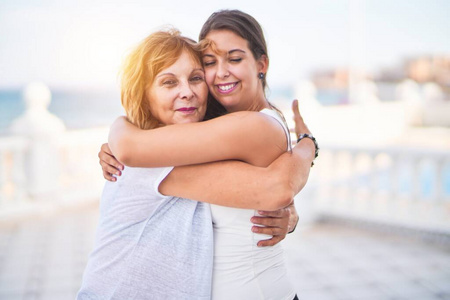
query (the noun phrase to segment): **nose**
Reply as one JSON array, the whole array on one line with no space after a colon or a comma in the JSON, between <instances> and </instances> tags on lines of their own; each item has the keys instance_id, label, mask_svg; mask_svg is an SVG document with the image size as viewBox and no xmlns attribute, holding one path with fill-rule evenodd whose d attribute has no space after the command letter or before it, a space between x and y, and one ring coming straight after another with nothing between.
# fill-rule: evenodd
<instances>
[{"instance_id":1,"label":"nose","mask_svg":"<svg viewBox=\"0 0 450 300\"><path fill-rule=\"evenodd\" d=\"M226 63L218 62L218 66L217 73L216 73L218 78L222 78L220 79L226 78L230 75L229 74L228 68Z\"/></svg>"},{"instance_id":2,"label":"nose","mask_svg":"<svg viewBox=\"0 0 450 300\"><path fill-rule=\"evenodd\" d=\"M194 93L189 83L185 83L180 85L180 91L179 95L181 99L186 100L190 100L194 95Z\"/></svg>"}]
</instances>

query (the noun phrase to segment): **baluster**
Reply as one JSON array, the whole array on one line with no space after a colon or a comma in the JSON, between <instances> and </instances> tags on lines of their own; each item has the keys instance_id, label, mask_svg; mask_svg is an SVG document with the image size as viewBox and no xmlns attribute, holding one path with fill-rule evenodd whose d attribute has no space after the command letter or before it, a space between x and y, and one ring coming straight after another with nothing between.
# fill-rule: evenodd
<instances>
[{"instance_id":1,"label":"baluster","mask_svg":"<svg viewBox=\"0 0 450 300\"><path fill-rule=\"evenodd\" d=\"M377 152L371 152L367 151L368 161L368 169L367 167L368 175L367 198L367 209L369 213L378 218L378 212L377 210L378 206L377 204L378 178L376 162Z\"/></svg>"},{"instance_id":2,"label":"baluster","mask_svg":"<svg viewBox=\"0 0 450 300\"><path fill-rule=\"evenodd\" d=\"M432 192L430 201L431 210L430 215L430 219L433 223L438 224L443 221L444 221L443 217L445 216L443 201L443 180L444 160L439 157L432 161L433 166L433 179Z\"/></svg>"},{"instance_id":3,"label":"baluster","mask_svg":"<svg viewBox=\"0 0 450 300\"><path fill-rule=\"evenodd\" d=\"M401 169L404 162L400 155L397 152L392 153L392 158L393 162L390 174L390 192L388 197L390 204L388 210L388 215L390 218L394 218L398 215L398 211L400 208L401 192L401 182L400 178L401 174Z\"/></svg>"},{"instance_id":4,"label":"baluster","mask_svg":"<svg viewBox=\"0 0 450 300\"><path fill-rule=\"evenodd\" d=\"M388 219L389 204L392 200L390 193L391 178L393 163L392 155L388 152L379 152L376 156L374 161L376 168L376 185L375 198L376 208L378 213L380 217L384 219Z\"/></svg>"},{"instance_id":5,"label":"baluster","mask_svg":"<svg viewBox=\"0 0 450 300\"><path fill-rule=\"evenodd\" d=\"M356 165L358 161L358 151L352 150L347 151L347 155L348 153L346 164L347 169L344 175L347 182L346 185L347 190L344 194L345 199L341 202L344 204L343 208L343 212L346 214L350 213L353 214L356 209L355 204L359 202L357 200L358 194L358 183L355 177L358 166Z\"/></svg>"},{"instance_id":6,"label":"baluster","mask_svg":"<svg viewBox=\"0 0 450 300\"><path fill-rule=\"evenodd\" d=\"M14 184L14 200L19 201L24 200L27 195L26 194L27 187L26 186L25 162L25 153L24 148L20 148L13 151L13 168L12 177Z\"/></svg>"},{"instance_id":7,"label":"baluster","mask_svg":"<svg viewBox=\"0 0 450 300\"><path fill-rule=\"evenodd\" d=\"M424 211L420 208L422 203L421 202L422 187L421 180L421 164L422 160L420 156L414 154L409 156L407 162L411 173L409 174L407 182L408 184L405 195L402 199L402 213L400 214L402 217L402 222L414 223L421 222L427 217L424 215ZM419 214L415 213L419 211Z\"/></svg>"}]
</instances>

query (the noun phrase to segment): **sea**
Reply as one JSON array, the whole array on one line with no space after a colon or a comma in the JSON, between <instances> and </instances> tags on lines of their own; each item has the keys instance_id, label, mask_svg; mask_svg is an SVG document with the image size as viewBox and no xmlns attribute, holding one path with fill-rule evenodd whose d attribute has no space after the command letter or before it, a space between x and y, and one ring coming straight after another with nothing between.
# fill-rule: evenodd
<instances>
[{"instance_id":1,"label":"sea","mask_svg":"<svg viewBox=\"0 0 450 300\"><path fill-rule=\"evenodd\" d=\"M81 89L77 90L57 90L52 90L52 99L48 109L53 114L60 118L65 124L68 129L82 129L103 126L107 126L112 123L117 116L124 115L124 111L121 106L119 92L112 90L85 90ZM0 90L0 135L7 134L9 127L14 120L24 113L26 109L22 94L22 90L18 89L10 89L8 90Z\"/></svg>"},{"instance_id":2,"label":"sea","mask_svg":"<svg viewBox=\"0 0 450 300\"><path fill-rule=\"evenodd\" d=\"M87 128L110 125L118 115L124 115L124 111L121 106L119 93L117 89L107 89L97 90L78 88L80 89L52 89L52 100L48 110L61 119L65 124L68 129L76 129ZM6 134L11 123L15 119L25 112L25 106L22 96L22 89L0 89L0 135ZM279 107L290 107L290 104L295 97L295 86L287 85L289 86L279 86L269 87L267 94L268 99L275 105ZM332 105L343 105L348 104L348 93L346 90L318 89L316 95L318 102L325 106ZM382 91L388 91L381 93L380 101L391 101L392 97L392 87L382 88Z\"/></svg>"},{"instance_id":3,"label":"sea","mask_svg":"<svg viewBox=\"0 0 450 300\"><path fill-rule=\"evenodd\" d=\"M61 89L52 89L52 99L48 110L62 120L68 129L81 129L102 126L107 126L111 124L117 116L124 115L124 111L121 105L119 92L115 90ZM14 120L24 113L26 108L23 99L21 89L0 89L0 135L6 135L9 127ZM270 98L278 101L291 102L294 98L294 89L291 87L270 88ZM330 102L330 97L327 93L324 98L324 102Z\"/></svg>"}]
</instances>

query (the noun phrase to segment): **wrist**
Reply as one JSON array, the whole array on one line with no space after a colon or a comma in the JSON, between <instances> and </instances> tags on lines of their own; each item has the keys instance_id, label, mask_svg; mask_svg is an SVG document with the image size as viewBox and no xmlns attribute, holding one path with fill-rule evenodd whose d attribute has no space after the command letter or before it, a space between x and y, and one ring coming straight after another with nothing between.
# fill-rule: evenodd
<instances>
[{"instance_id":1,"label":"wrist","mask_svg":"<svg viewBox=\"0 0 450 300\"><path fill-rule=\"evenodd\" d=\"M304 133L298 135L297 143L299 143L303 140L310 140L314 146L314 156L313 160L311 164L311 168L314 164L315 157L316 158L317 158L319 153L319 149L320 149L316 140L315 137L310 134Z\"/></svg>"}]
</instances>

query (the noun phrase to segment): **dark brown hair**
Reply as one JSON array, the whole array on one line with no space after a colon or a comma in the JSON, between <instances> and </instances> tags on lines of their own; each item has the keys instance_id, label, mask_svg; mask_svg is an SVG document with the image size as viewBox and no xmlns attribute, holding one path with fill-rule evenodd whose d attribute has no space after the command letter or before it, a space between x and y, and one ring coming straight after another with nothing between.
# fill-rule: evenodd
<instances>
[{"instance_id":1,"label":"dark brown hair","mask_svg":"<svg viewBox=\"0 0 450 300\"><path fill-rule=\"evenodd\" d=\"M248 42L248 46L256 60L260 59L262 55L268 56L267 47L263 31L259 23L251 16L239 10L221 10L212 14L205 23L202 28L199 37L199 41L204 39L210 31L217 30L228 30L236 34L244 39ZM266 82L265 77L262 79L263 89L266 89Z\"/></svg>"},{"instance_id":2,"label":"dark brown hair","mask_svg":"<svg viewBox=\"0 0 450 300\"><path fill-rule=\"evenodd\" d=\"M228 30L236 34L244 39L248 42L248 46L256 60L260 59L262 55L266 55L268 57L267 47L263 31L259 23L250 15L238 10L222 10L213 13L204 24L199 35L199 41L202 41L212 30ZM208 108L206 114L205 119L209 119L215 117L226 114L227 112L225 108L211 96L209 96L208 103ZM265 90L267 85L265 75L262 81L263 90Z\"/></svg>"},{"instance_id":3,"label":"dark brown hair","mask_svg":"<svg viewBox=\"0 0 450 300\"><path fill-rule=\"evenodd\" d=\"M199 41L204 40L208 33L214 30L228 30L236 34L248 42L248 46L256 60L260 59L263 54L268 58L268 53L267 46L262 28L255 18L254 18L248 14L238 10L222 10L213 13L204 24L199 35ZM227 113L226 109L215 99L209 93L208 100L208 108L205 116L205 120L213 118ZM268 101L268 103L272 108L278 112L287 128L289 128L282 112ZM267 86L265 73L263 79L261 77L264 94ZM288 133L287 137L289 145L291 143L290 136Z\"/></svg>"}]
</instances>

